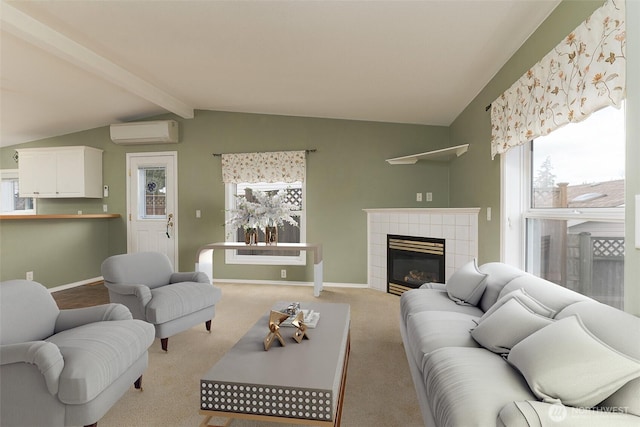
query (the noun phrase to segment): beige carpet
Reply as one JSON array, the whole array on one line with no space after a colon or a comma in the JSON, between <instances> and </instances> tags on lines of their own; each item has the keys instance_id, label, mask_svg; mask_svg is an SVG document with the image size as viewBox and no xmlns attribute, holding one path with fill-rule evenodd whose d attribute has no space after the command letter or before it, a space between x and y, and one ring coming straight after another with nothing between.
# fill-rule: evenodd
<instances>
[{"instance_id":1,"label":"beige carpet","mask_svg":"<svg viewBox=\"0 0 640 427\"><path fill-rule=\"evenodd\" d=\"M209 335L202 325L169 338L169 353L163 353L157 338L150 350L149 367L143 377L143 392L138 392L132 387L98 423L99 427L119 426L198 426L205 418L199 414L199 380L248 329L277 301L313 301L349 303L351 307L351 349L341 426L350 427L386 426L391 427L411 427L423 425L399 331L399 297L368 289L326 288L319 298L314 298L311 287L234 284L220 284L223 294ZM263 423L245 420L233 420L232 427L266 426L293 426L289 424ZM258 365L246 369L261 369Z\"/></svg>"}]
</instances>

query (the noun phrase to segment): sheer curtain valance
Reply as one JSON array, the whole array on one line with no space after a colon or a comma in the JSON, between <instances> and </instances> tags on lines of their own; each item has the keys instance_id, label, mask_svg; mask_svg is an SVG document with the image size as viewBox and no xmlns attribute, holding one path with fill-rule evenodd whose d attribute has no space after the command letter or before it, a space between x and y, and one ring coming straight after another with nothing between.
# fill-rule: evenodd
<instances>
[{"instance_id":1,"label":"sheer curtain valance","mask_svg":"<svg viewBox=\"0 0 640 427\"><path fill-rule=\"evenodd\" d=\"M226 154L221 154L222 164L222 174L224 183L237 183L248 182L252 183L261 182L266 182L270 183L279 182L291 182L304 181L305 177L306 163L306 151L282 151L278 152L262 152L248 153Z\"/></svg>"},{"instance_id":2,"label":"sheer curtain valance","mask_svg":"<svg viewBox=\"0 0 640 427\"><path fill-rule=\"evenodd\" d=\"M491 105L491 122L492 126L491 147L492 157L539 136L545 135L570 122L578 122L588 117L592 112L609 105L619 107L625 95L625 15L624 0L609 0L524 75Z\"/></svg>"}]
</instances>

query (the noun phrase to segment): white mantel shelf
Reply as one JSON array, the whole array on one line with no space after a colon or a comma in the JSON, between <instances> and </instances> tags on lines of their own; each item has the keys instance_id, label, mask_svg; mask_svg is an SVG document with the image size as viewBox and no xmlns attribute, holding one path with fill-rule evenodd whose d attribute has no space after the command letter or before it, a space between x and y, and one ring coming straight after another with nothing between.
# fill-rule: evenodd
<instances>
[{"instance_id":1,"label":"white mantel shelf","mask_svg":"<svg viewBox=\"0 0 640 427\"><path fill-rule=\"evenodd\" d=\"M449 161L460 156L468 151L469 143L456 146L422 153L394 158L385 160L391 165L406 164L414 164L419 160Z\"/></svg>"},{"instance_id":2,"label":"white mantel shelf","mask_svg":"<svg viewBox=\"0 0 640 427\"><path fill-rule=\"evenodd\" d=\"M477 214L481 211L479 207L471 207L469 208L382 208L364 209L362 210L368 213L384 213L388 214L397 213L409 213L442 214Z\"/></svg>"}]
</instances>

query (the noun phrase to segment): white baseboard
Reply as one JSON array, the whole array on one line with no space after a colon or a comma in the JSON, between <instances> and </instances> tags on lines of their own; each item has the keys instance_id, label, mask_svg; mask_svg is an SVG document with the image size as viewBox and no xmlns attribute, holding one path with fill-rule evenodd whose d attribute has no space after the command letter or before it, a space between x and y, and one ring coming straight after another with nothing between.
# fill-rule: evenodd
<instances>
[{"instance_id":1,"label":"white baseboard","mask_svg":"<svg viewBox=\"0 0 640 427\"><path fill-rule=\"evenodd\" d=\"M214 278L213 283L257 284L274 285L299 286L304 286L313 287L314 283L310 282L285 281L267 280L226 279ZM81 281L67 284L48 289L50 293L65 290L84 285L102 281L105 279L101 276ZM368 289L371 287L367 284L353 283L324 282L323 287L350 288L355 288Z\"/></svg>"},{"instance_id":2,"label":"white baseboard","mask_svg":"<svg viewBox=\"0 0 640 427\"><path fill-rule=\"evenodd\" d=\"M50 293L51 293L68 289L93 283L100 282L104 280L102 276L99 276L94 278L88 279L82 281L66 284L51 288L48 289Z\"/></svg>"}]
</instances>

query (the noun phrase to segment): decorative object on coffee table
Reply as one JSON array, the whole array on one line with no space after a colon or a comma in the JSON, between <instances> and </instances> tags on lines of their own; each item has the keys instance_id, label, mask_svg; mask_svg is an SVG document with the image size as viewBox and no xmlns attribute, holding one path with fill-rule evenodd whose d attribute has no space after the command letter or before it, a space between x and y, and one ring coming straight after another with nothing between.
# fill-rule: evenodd
<instances>
[{"instance_id":1,"label":"decorative object on coffee table","mask_svg":"<svg viewBox=\"0 0 640 427\"><path fill-rule=\"evenodd\" d=\"M296 342L300 343L305 336L308 340L309 338L306 332L307 331L307 327L304 322L304 313L299 310L295 317L292 321L292 325L296 328L296 330L293 336Z\"/></svg>"},{"instance_id":2,"label":"decorative object on coffee table","mask_svg":"<svg viewBox=\"0 0 640 427\"><path fill-rule=\"evenodd\" d=\"M269 331L268 335L264 338L264 347L265 351L269 350L275 339L277 339L284 348L285 344L284 340L280 332L280 324L289 317L289 315L278 311L272 310L269 317Z\"/></svg>"}]
</instances>

